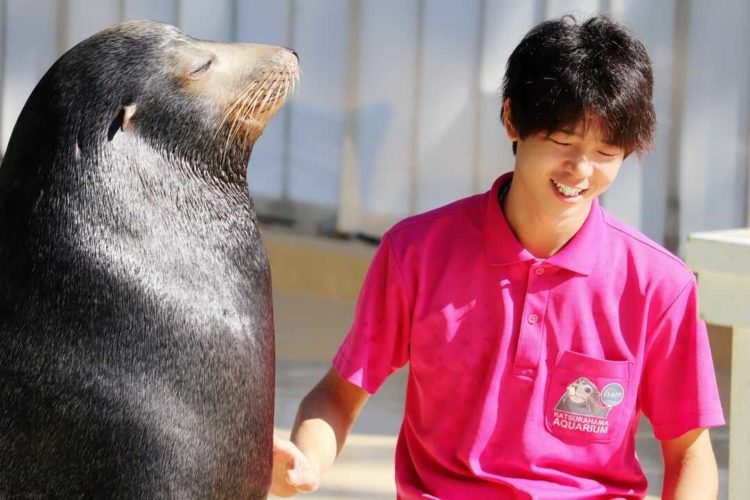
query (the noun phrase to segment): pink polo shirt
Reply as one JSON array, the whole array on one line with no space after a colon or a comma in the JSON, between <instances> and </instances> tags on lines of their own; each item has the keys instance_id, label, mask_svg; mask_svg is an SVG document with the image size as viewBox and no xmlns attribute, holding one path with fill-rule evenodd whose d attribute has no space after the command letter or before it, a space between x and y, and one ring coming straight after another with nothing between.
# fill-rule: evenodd
<instances>
[{"instance_id":1,"label":"pink polo shirt","mask_svg":"<svg viewBox=\"0 0 750 500\"><path fill-rule=\"evenodd\" d=\"M405 413L395 455L398 498L483 499L526 498L638 498L644 496L648 485L635 452L635 436L641 412L651 420L657 439L673 439L694 428L724 424L705 327L698 318L695 278L680 260L639 233L611 217L595 202L583 227L563 249L548 259L537 259L522 247L508 226L498 202L498 188L512 177L510 173L498 179L490 191L399 222L385 234L363 286L352 328L332 364L345 379L373 394L393 371L410 363Z\"/></svg>"}]
</instances>

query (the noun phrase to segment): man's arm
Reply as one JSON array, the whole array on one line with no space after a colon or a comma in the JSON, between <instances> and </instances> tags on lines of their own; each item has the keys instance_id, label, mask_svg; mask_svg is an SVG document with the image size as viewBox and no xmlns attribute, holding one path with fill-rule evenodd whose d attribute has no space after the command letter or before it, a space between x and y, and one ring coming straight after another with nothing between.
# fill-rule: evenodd
<instances>
[{"instance_id":1,"label":"man's arm","mask_svg":"<svg viewBox=\"0 0 750 500\"><path fill-rule=\"evenodd\" d=\"M271 492L279 496L290 496L301 491L313 491L317 488L320 475L331 466L342 447L362 408L370 396L367 392L342 378L332 367L319 383L305 396L300 405L291 435L291 442L274 437L274 468Z\"/></svg>"},{"instance_id":2,"label":"man's arm","mask_svg":"<svg viewBox=\"0 0 750 500\"><path fill-rule=\"evenodd\" d=\"M664 481L662 495L662 500L683 499L716 499L718 494L718 472L715 458L707 429L694 429L675 439L661 441L661 445L664 462Z\"/></svg>"}]
</instances>

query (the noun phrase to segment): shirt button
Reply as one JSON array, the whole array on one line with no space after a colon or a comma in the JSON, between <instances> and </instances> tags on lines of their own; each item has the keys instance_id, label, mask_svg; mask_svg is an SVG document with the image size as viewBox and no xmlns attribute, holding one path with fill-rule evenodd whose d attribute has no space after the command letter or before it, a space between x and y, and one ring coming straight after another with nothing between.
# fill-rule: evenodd
<instances>
[{"instance_id":1,"label":"shirt button","mask_svg":"<svg viewBox=\"0 0 750 500\"><path fill-rule=\"evenodd\" d=\"M545 273L545 272L544 268L540 267L539 267L535 269L535 274L537 275L541 275Z\"/></svg>"},{"instance_id":2,"label":"shirt button","mask_svg":"<svg viewBox=\"0 0 750 500\"><path fill-rule=\"evenodd\" d=\"M536 324L538 320L538 316L535 314L530 314L527 319L528 323L532 325Z\"/></svg>"}]
</instances>

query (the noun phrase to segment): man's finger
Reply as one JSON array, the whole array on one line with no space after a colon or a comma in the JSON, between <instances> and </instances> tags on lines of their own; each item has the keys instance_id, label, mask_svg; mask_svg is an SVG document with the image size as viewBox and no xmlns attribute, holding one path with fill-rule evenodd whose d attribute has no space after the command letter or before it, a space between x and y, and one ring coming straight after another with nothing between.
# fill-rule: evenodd
<instances>
[{"instance_id":1,"label":"man's finger","mask_svg":"<svg viewBox=\"0 0 750 500\"><path fill-rule=\"evenodd\" d=\"M287 482L299 491L302 492L312 492L318 489L318 479L314 472L311 469L307 468L301 471L293 469L287 470Z\"/></svg>"},{"instance_id":2,"label":"man's finger","mask_svg":"<svg viewBox=\"0 0 750 500\"><path fill-rule=\"evenodd\" d=\"M289 441L274 437L273 444L273 453L279 455L292 459L295 458L297 449L294 444Z\"/></svg>"}]
</instances>

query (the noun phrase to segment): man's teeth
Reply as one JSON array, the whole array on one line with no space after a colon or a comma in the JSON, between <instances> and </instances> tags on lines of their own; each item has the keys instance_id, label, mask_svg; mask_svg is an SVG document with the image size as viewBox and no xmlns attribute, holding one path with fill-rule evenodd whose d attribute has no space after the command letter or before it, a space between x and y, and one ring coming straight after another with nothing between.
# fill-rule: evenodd
<instances>
[{"instance_id":1,"label":"man's teeth","mask_svg":"<svg viewBox=\"0 0 750 500\"><path fill-rule=\"evenodd\" d=\"M553 180L553 182L557 188L559 192L566 196L576 196L580 194L584 189L580 189L572 188L568 186L558 183Z\"/></svg>"}]
</instances>

